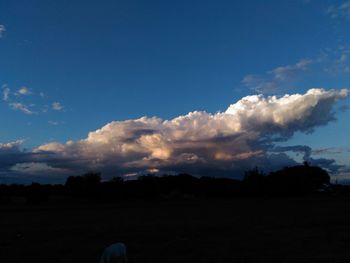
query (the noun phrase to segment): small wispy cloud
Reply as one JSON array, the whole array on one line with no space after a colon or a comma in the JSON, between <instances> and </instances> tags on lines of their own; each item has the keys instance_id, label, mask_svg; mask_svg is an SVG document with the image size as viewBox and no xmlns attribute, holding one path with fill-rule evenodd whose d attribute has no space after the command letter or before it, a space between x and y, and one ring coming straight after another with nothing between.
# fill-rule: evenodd
<instances>
[{"instance_id":1,"label":"small wispy cloud","mask_svg":"<svg viewBox=\"0 0 350 263\"><path fill-rule=\"evenodd\" d=\"M52 105L52 109L56 111L60 111L64 109L62 108L64 108L60 102L53 102Z\"/></svg>"},{"instance_id":2,"label":"small wispy cloud","mask_svg":"<svg viewBox=\"0 0 350 263\"><path fill-rule=\"evenodd\" d=\"M275 81L271 80L267 80L267 79L258 75L250 74L244 77L241 82L243 84L250 89L257 92L262 93L270 93L274 92L278 89L279 85Z\"/></svg>"},{"instance_id":3,"label":"small wispy cloud","mask_svg":"<svg viewBox=\"0 0 350 263\"><path fill-rule=\"evenodd\" d=\"M3 84L1 88L2 99L11 109L19 111L28 115L35 114L46 113L50 110L55 111L63 111L64 107L60 102L56 102L50 103L46 102L47 96L42 92L35 92L31 89L26 86L23 86L14 91L9 88L7 84Z\"/></svg>"},{"instance_id":4,"label":"small wispy cloud","mask_svg":"<svg viewBox=\"0 0 350 263\"><path fill-rule=\"evenodd\" d=\"M1 39L6 31L6 27L5 26L1 24L0 27L0 37Z\"/></svg>"},{"instance_id":5,"label":"small wispy cloud","mask_svg":"<svg viewBox=\"0 0 350 263\"><path fill-rule=\"evenodd\" d=\"M350 73L350 45L339 45L338 47L321 49L317 55L311 58L299 60L297 63L283 66L279 66L269 71L265 72L265 74L247 74L241 81L242 84L253 91L264 94L278 93L294 86L298 80L300 80L306 73L313 74L321 73L325 75L333 76L333 77Z\"/></svg>"},{"instance_id":6,"label":"small wispy cloud","mask_svg":"<svg viewBox=\"0 0 350 263\"><path fill-rule=\"evenodd\" d=\"M2 87L2 92L3 98L2 98L4 102L6 102L11 109L20 111L21 112L30 115L35 113L34 111L29 108L35 106L35 104L30 104L30 106L29 106L24 103L12 100L11 97L11 95L19 96L22 95L27 95L31 94L31 92L28 88L24 87L20 88L17 92L13 93L11 93L11 90L5 83Z\"/></svg>"},{"instance_id":7,"label":"small wispy cloud","mask_svg":"<svg viewBox=\"0 0 350 263\"><path fill-rule=\"evenodd\" d=\"M10 94L10 90L7 86L6 84L2 86L3 99L4 101L8 101L9 99Z\"/></svg>"},{"instance_id":8,"label":"small wispy cloud","mask_svg":"<svg viewBox=\"0 0 350 263\"><path fill-rule=\"evenodd\" d=\"M349 74L350 72L350 46L346 45L343 45L336 48L322 50L322 54L320 57L320 63L324 64L323 71L331 75Z\"/></svg>"},{"instance_id":9,"label":"small wispy cloud","mask_svg":"<svg viewBox=\"0 0 350 263\"><path fill-rule=\"evenodd\" d=\"M327 8L326 13L327 14L332 18L334 19L341 18L345 18L349 19L350 17L350 1L346 1L338 5L332 5Z\"/></svg>"},{"instance_id":10,"label":"small wispy cloud","mask_svg":"<svg viewBox=\"0 0 350 263\"><path fill-rule=\"evenodd\" d=\"M311 59L301 59L300 61L293 65L282 66L278 67L271 71L271 72L273 75L275 80L281 81L285 81L293 77L297 74L299 73L307 70L309 65L313 63Z\"/></svg>"},{"instance_id":11,"label":"small wispy cloud","mask_svg":"<svg viewBox=\"0 0 350 263\"><path fill-rule=\"evenodd\" d=\"M32 94L32 91L27 87L24 86L20 88L20 90L19 88L15 94L18 96L27 96Z\"/></svg>"},{"instance_id":12,"label":"small wispy cloud","mask_svg":"<svg viewBox=\"0 0 350 263\"><path fill-rule=\"evenodd\" d=\"M45 163L35 162L29 162L25 163L19 163L10 168L11 171L24 174L35 175L47 175L48 173L55 174L65 174L69 171L68 170L59 168L52 167Z\"/></svg>"},{"instance_id":13,"label":"small wispy cloud","mask_svg":"<svg viewBox=\"0 0 350 263\"><path fill-rule=\"evenodd\" d=\"M10 89L9 88L5 88L3 92L3 100L6 101L9 99Z\"/></svg>"},{"instance_id":14,"label":"small wispy cloud","mask_svg":"<svg viewBox=\"0 0 350 263\"><path fill-rule=\"evenodd\" d=\"M48 123L49 124L55 126L59 125L60 123L61 122L49 120Z\"/></svg>"},{"instance_id":15,"label":"small wispy cloud","mask_svg":"<svg viewBox=\"0 0 350 263\"><path fill-rule=\"evenodd\" d=\"M314 149L312 150L312 154L314 155L335 154L340 154L344 152L349 151L349 148L331 147L327 147L329 148L324 148Z\"/></svg>"},{"instance_id":16,"label":"small wispy cloud","mask_svg":"<svg viewBox=\"0 0 350 263\"><path fill-rule=\"evenodd\" d=\"M9 104L9 105L12 109L21 111L22 112L26 114L29 114L30 115L35 113L33 111L29 109L29 107L24 104L23 104L19 102L12 102L10 103Z\"/></svg>"},{"instance_id":17,"label":"small wispy cloud","mask_svg":"<svg viewBox=\"0 0 350 263\"><path fill-rule=\"evenodd\" d=\"M277 67L269 71L264 75L257 75L251 74L247 75L243 78L241 82L247 87L256 92L263 93L272 93L277 91L285 83L293 81L300 74L308 70L310 65L315 62L310 59L301 59L295 64L288 65L282 66Z\"/></svg>"}]
</instances>

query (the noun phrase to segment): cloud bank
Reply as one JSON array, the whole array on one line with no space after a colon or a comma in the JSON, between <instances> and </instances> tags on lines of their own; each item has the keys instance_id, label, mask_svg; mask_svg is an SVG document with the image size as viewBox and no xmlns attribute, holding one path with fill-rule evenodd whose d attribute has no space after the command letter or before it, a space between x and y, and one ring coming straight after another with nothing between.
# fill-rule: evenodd
<instances>
[{"instance_id":1,"label":"cloud bank","mask_svg":"<svg viewBox=\"0 0 350 263\"><path fill-rule=\"evenodd\" d=\"M36 170L43 174L44 169L53 174L75 174L91 170L97 170L106 175L125 175L150 170L164 172L190 172L197 175L228 176L240 176L244 170L257 166L267 170L295 164L294 160L286 154L290 151L304 153L304 159L316 161L310 157L312 150L307 147L296 146L292 148L275 146L278 142L285 141L292 137L295 132L311 133L316 127L328 124L335 119L334 104L339 100L347 97L349 93L347 89L339 90L312 89L303 94L286 95L282 97L257 95L249 96L243 98L228 107L226 111L213 114L203 111L196 111L166 121L156 117L143 117L138 119L121 121L114 121L95 131L89 133L87 138L77 141L69 141L65 143L53 143L45 144L26 152L19 149L20 142L0 145L0 170L13 173L33 174ZM10 148L12 150L13 162L3 162Z\"/></svg>"}]
</instances>

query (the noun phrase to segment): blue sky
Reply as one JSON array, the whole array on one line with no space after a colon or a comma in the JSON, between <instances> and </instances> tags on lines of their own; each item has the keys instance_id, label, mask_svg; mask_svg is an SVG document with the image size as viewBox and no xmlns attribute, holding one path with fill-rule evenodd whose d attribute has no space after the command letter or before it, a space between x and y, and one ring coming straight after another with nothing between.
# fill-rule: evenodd
<instances>
[{"instance_id":1,"label":"blue sky","mask_svg":"<svg viewBox=\"0 0 350 263\"><path fill-rule=\"evenodd\" d=\"M340 89L349 87L350 73L350 1L318 1L314 0L278 1L110 1L4 1L0 2L0 83L2 87L0 143L4 144L22 140L20 148L32 149L51 142L64 143L69 140L77 141L86 138L88 133L99 129L110 122L156 116L166 120L195 111L205 111L209 113L224 112L228 106L248 95L262 93L267 96L299 93L303 94L311 88ZM324 123L310 134L298 130L280 145L307 145L315 149L332 149L320 157L335 159L339 163L348 165L349 149L348 139L350 115L345 106L349 105L349 99L343 99L333 105L338 121ZM5 89L9 94L9 98L4 98Z\"/></svg>"}]
</instances>

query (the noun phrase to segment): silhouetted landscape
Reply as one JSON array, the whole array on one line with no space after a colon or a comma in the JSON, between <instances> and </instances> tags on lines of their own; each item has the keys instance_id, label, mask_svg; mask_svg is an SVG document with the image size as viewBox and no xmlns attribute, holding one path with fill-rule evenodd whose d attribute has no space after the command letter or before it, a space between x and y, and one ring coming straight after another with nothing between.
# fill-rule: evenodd
<instances>
[{"instance_id":1,"label":"silhouetted landscape","mask_svg":"<svg viewBox=\"0 0 350 263\"><path fill-rule=\"evenodd\" d=\"M266 175L257 168L245 172L243 180L238 180L227 178L220 178L204 176L200 177L195 177L189 174L167 175L157 176L153 174L141 175L135 180L125 180L121 177L114 177L107 181L101 181L101 177L100 173L91 172L78 176L69 176L64 185L53 185L34 183L30 185L21 185L17 184L0 186L0 200L2 204L20 203L21 202L37 204L54 200L86 200L100 202L107 202L134 199L161 199L196 198L226 198L242 196L289 196L313 194L325 194L346 193L349 187L330 183L330 177L326 171L319 167L311 166L306 162L302 165L284 168Z\"/></svg>"},{"instance_id":2,"label":"silhouetted landscape","mask_svg":"<svg viewBox=\"0 0 350 263\"><path fill-rule=\"evenodd\" d=\"M0 263L298 263L350 263L350 0L251 0L247 1L203 0L170 1L158 0L73 0L0 0Z\"/></svg>"},{"instance_id":3,"label":"silhouetted landscape","mask_svg":"<svg viewBox=\"0 0 350 263\"><path fill-rule=\"evenodd\" d=\"M64 185L42 185L35 183L28 185L1 185L1 214L0 253L2 262L97 262L104 247L116 241L122 241L127 245L129 262L347 262L350 258L350 253L347 248L350 243L350 235L348 231L350 227L350 186L331 184L329 175L324 169L306 164L284 168L266 175L257 168L246 172L242 181L225 178L203 177L198 178L187 174L156 176L152 175L141 176L136 180L124 181L118 176L108 181L102 181L99 173L87 173L81 176L69 176Z\"/></svg>"}]
</instances>

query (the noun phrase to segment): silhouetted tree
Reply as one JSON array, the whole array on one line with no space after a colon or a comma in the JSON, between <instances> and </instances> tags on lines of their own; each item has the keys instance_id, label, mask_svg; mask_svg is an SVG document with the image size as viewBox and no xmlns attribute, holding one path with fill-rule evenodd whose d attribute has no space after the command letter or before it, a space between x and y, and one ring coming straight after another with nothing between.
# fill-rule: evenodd
<instances>
[{"instance_id":1,"label":"silhouetted tree","mask_svg":"<svg viewBox=\"0 0 350 263\"><path fill-rule=\"evenodd\" d=\"M87 173L80 176L69 176L66 181L65 186L68 187L91 187L100 184L101 180L101 178L100 173L90 172Z\"/></svg>"},{"instance_id":2,"label":"silhouetted tree","mask_svg":"<svg viewBox=\"0 0 350 263\"><path fill-rule=\"evenodd\" d=\"M288 194L307 193L315 191L321 188L326 184L326 185L330 184L330 177L326 171L320 167L312 166L305 164L291 167L287 167L275 172L270 173L268 176L268 182L270 191L275 193L284 194Z\"/></svg>"},{"instance_id":3,"label":"silhouetted tree","mask_svg":"<svg viewBox=\"0 0 350 263\"><path fill-rule=\"evenodd\" d=\"M82 176L85 184L89 187L97 186L101 181L101 174L98 172L89 172L83 175Z\"/></svg>"},{"instance_id":4,"label":"silhouetted tree","mask_svg":"<svg viewBox=\"0 0 350 263\"><path fill-rule=\"evenodd\" d=\"M255 167L254 169L249 170L244 173L244 176L243 181L253 181L260 180L264 177L264 173L257 168L259 167Z\"/></svg>"},{"instance_id":5,"label":"silhouetted tree","mask_svg":"<svg viewBox=\"0 0 350 263\"><path fill-rule=\"evenodd\" d=\"M122 184L124 181L123 177L117 176L116 177L112 177L109 181L111 183L118 184Z\"/></svg>"},{"instance_id":6,"label":"silhouetted tree","mask_svg":"<svg viewBox=\"0 0 350 263\"><path fill-rule=\"evenodd\" d=\"M0 203L18 202L24 198L30 203L39 203L48 200L49 196L55 196L55 198L60 196L75 197L103 201L119 200L129 198L166 198L171 197L172 199L188 197L231 197L239 195L288 195L305 194L315 192L319 192L320 189L327 189L326 193L350 194L350 187L338 185L331 185L328 173L324 169L305 163L303 165L299 165L292 167L286 167L266 175L260 170L257 167L246 172L242 181L234 180L229 178L203 177L199 178L188 174L169 175L157 176L150 174L141 176L136 180L129 180L125 181L120 177L115 177L108 181L101 182L101 178L100 173L89 172L80 176L69 176L66 181L64 186L60 185L42 185L35 183L28 186L20 185L0 185Z\"/></svg>"},{"instance_id":7,"label":"silhouetted tree","mask_svg":"<svg viewBox=\"0 0 350 263\"><path fill-rule=\"evenodd\" d=\"M69 176L66 181L65 186L70 194L77 196L93 197L94 196L99 193L99 188L101 180L101 178L100 173L90 172L87 173L80 176Z\"/></svg>"},{"instance_id":8,"label":"silhouetted tree","mask_svg":"<svg viewBox=\"0 0 350 263\"><path fill-rule=\"evenodd\" d=\"M258 169L258 166L253 169L245 172L243 180L243 184L244 190L251 194L260 194L264 192L265 190L265 184L266 178L263 172Z\"/></svg>"}]
</instances>

